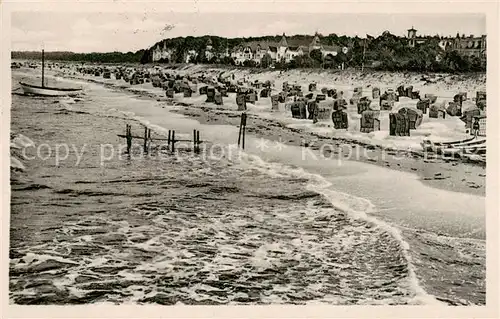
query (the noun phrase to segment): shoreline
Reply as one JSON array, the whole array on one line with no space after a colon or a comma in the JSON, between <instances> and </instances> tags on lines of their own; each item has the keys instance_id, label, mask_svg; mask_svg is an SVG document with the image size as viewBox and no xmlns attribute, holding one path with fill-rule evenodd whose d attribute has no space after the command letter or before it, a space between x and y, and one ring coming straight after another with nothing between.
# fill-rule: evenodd
<instances>
[{"instance_id":1,"label":"shoreline","mask_svg":"<svg viewBox=\"0 0 500 319\"><path fill-rule=\"evenodd\" d=\"M331 138L315 133L287 127L278 120L264 118L254 114L248 114L247 132L259 138L263 138L273 141L278 141L281 137L281 142L288 145L304 146L303 140L324 142L331 141L337 146L348 145L352 147L359 147L362 154L369 153L370 159L362 156L358 159L354 158L350 160L366 163L395 170L416 174L422 183L434 188L456 192L482 196L486 196L486 173L484 164L468 163L461 160L439 158L432 160L426 160L418 152L393 149L384 151L390 156L383 155L384 149L379 146L367 145L361 142L353 141L335 137ZM209 104L196 105L184 100L177 104L183 106L178 110L171 110L185 116L196 119L201 124L238 126L240 112L235 110L229 110L215 107ZM61 77L96 83L115 90L132 93L144 98L153 99L159 101L167 101L169 100L154 93L135 89L127 84L109 83L85 77L65 75ZM338 159L335 152L326 152L325 156ZM320 147L316 144L312 144L311 149L318 151Z\"/></svg>"}]
</instances>

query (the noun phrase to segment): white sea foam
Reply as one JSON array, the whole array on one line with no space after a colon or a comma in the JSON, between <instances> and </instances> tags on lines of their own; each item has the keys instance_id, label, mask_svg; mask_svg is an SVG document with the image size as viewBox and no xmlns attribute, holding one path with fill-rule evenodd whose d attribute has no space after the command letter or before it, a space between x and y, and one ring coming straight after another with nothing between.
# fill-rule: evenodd
<instances>
[{"instance_id":1,"label":"white sea foam","mask_svg":"<svg viewBox=\"0 0 500 319\"><path fill-rule=\"evenodd\" d=\"M403 238L400 231L395 227L370 215L377 208L369 200L329 189L330 183L320 175L308 173L303 168L292 168L282 164L276 163L268 163L255 155L245 155L242 160L263 172L275 177L280 176L300 177L309 179L310 183L307 185L307 189L321 194L330 201L333 207L346 213L353 218L362 219L377 226L385 231L398 241L406 259L408 264L408 287L416 294L411 303L420 304L444 304L426 292L420 285L415 272L415 268L411 261L411 257L409 253L410 246Z\"/></svg>"}]
</instances>

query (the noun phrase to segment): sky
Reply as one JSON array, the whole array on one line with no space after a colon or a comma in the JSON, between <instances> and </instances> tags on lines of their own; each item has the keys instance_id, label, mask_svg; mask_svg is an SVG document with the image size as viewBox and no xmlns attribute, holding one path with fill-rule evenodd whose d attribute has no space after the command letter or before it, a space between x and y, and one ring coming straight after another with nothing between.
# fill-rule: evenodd
<instances>
[{"instance_id":1,"label":"sky","mask_svg":"<svg viewBox=\"0 0 500 319\"><path fill-rule=\"evenodd\" d=\"M313 34L317 31L323 35L332 34L364 37L368 34L376 37L386 30L399 36L405 36L409 28L414 27L419 35L433 35L454 36L458 33L467 35L471 34L476 35L486 34L486 17L481 14L466 14L462 13L452 14L389 14L289 13L265 13L251 12L247 13L187 12L157 12L153 13L125 12L35 12L21 11L11 13L11 42L13 51L40 51L43 45L46 51L59 51L88 52L135 51L151 47L154 43L165 38L181 36L192 36L213 35L227 37L242 37L285 34Z\"/></svg>"}]
</instances>

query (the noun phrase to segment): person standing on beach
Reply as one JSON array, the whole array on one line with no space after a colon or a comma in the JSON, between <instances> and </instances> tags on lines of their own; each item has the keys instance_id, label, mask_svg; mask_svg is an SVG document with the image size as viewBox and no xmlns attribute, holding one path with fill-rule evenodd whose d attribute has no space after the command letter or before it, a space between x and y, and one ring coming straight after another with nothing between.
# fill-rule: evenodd
<instances>
[{"instance_id":1,"label":"person standing on beach","mask_svg":"<svg viewBox=\"0 0 500 319\"><path fill-rule=\"evenodd\" d=\"M479 122L479 118L475 118L474 121L472 129L473 129L474 138L477 138L477 136L479 132L480 125Z\"/></svg>"}]
</instances>

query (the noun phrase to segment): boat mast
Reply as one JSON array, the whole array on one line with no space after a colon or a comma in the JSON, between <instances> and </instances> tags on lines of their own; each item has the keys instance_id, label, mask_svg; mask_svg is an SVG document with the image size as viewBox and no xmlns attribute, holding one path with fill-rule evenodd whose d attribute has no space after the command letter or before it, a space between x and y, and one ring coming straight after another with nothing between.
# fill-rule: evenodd
<instances>
[{"instance_id":1,"label":"boat mast","mask_svg":"<svg viewBox=\"0 0 500 319\"><path fill-rule=\"evenodd\" d=\"M42 87L44 87L44 49L42 49Z\"/></svg>"}]
</instances>

